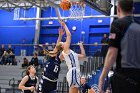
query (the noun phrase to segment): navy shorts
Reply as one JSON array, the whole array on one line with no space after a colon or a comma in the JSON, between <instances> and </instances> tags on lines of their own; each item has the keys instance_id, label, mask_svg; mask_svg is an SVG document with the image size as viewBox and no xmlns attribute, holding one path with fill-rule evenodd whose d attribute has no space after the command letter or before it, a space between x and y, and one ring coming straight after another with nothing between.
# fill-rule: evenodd
<instances>
[{"instance_id":1,"label":"navy shorts","mask_svg":"<svg viewBox=\"0 0 140 93\"><path fill-rule=\"evenodd\" d=\"M52 82L45 79L43 79L42 89L42 93L56 93L57 86L57 82Z\"/></svg>"}]
</instances>

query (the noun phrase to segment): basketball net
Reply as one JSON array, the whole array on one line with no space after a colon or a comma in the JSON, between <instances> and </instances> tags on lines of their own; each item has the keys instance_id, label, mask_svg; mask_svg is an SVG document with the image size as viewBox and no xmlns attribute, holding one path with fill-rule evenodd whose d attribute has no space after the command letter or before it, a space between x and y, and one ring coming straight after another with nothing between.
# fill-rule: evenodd
<instances>
[{"instance_id":1,"label":"basketball net","mask_svg":"<svg viewBox=\"0 0 140 93\"><path fill-rule=\"evenodd\" d=\"M70 11L70 17L74 19L75 20L79 21L83 21L83 17L85 14L85 9L86 5L82 2L72 2L71 5L71 7L69 11Z\"/></svg>"}]
</instances>

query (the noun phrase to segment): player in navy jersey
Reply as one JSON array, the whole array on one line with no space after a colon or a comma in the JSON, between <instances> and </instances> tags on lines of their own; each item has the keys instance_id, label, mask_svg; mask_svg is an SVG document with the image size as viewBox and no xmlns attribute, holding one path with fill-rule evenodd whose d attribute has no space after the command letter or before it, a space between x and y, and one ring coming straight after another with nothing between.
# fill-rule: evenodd
<instances>
[{"instance_id":1,"label":"player in navy jersey","mask_svg":"<svg viewBox=\"0 0 140 93\"><path fill-rule=\"evenodd\" d=\"M40 81L39 87L38 91L39 89L39 93L56 93L57 85L57 81L59 74L60 69L60 65L61 61L59 57L60 52L62 52L61 44L62 46L61 42L60 44L63 35L64 33L62 28L59 28L59 35L56 46L53 51L44 50L44 52L48 57L48 59L46 63L45 62L44 71Z\"/></svg>"},{"instance_id":2,"label":"player in navy jersey","mask_svg":"<svg viewBox=\"0 0 140 93\"><path fill-rule=\"evenodd\" d=\"M94 89L86 82L86 79L83 75L80 80L81 85L80 86L80 93L95 93Z\"/></svg>"},{"instance_id":3,"label":"player in navy jersey","mask_svg":"<svg viewBox=\"0 0 140 93\"><path fill-rule=\"evenodd\" d=\"M38 85L38 77L35 75L36 73L35 67L31 65L31 66L28 67L26 73L26 75L22 80L19 85L19 89L23 90L23 93L36 93L36 92Z\"/></svg>"}]
</instances>

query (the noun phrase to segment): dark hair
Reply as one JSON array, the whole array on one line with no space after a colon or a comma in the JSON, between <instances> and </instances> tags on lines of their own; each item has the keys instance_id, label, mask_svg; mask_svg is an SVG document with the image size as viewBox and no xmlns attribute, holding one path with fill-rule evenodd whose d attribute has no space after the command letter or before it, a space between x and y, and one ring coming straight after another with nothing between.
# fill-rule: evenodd
<instances>
[{"instance_id":1,"label":"dark hair","mask_svg":"<svg viewBox=\"0 0 140 93\"><path fill-rule=\"evenodd\" d=\"M31 68L32 67L34 66L31 65L27 67L26 71L26 75L29 75L30 74L29 71Z\"/></svg>"},{"instance_id":2,"label":"dark hair","mask_svg":"<svg viewBox=\"0 0 140 93\"><path fill-rule=\"evenodd\" d=\"M134 4L133 0L119 0L118 3L119 7L121 8L123 12L127 13L131 13L133 10Z\"/></svg>"},{"instance_id":3,"label":"dark hair","mask_svg":"<svg viewBox=\"0 0 140 93\"><path fill-rule=\"evenodd\" d=\"M26 60L26 57L24 57L23 60Z\"/></svg>"},{"instance_id":4,"label":"dark hair","mask_svg":"<svg viewBox=\"0 0 140 93\"><path fill-rule=\"evenodd\" d=\"M37 56L37 53L34 53L35 56Z\"/></svg>"}]
</instances>

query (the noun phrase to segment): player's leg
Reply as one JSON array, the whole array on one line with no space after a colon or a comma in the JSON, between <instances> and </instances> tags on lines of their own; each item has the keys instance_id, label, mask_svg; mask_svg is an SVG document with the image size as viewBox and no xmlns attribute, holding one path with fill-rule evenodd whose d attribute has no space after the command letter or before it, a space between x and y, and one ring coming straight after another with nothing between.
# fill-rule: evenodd
<instances>
[{"instance_id":1,"label":"player's leg","mask_svg":"<svg viewBox=\"0 0 140 93\"><path fill-rule=\"evenodd\" d=\"M80 71L75 69L71 69L68 73L67 76L68 78L67 79L69 83L69 88L70 86L69 90L69 93L79 93L80 81Z\"/></svg>"},{"instance_id":2,"label":"player's leg","mask_svg":"<svg viewBox=\"0 0 140 93\"><path fill-rule=\"evenodd\" d=\"M77 87L70 87L69 89L69 93L79 93L79 88Z\"/></svg>"}]
</instances>

